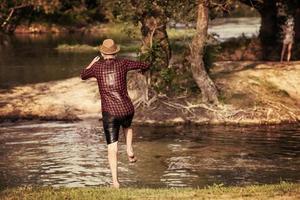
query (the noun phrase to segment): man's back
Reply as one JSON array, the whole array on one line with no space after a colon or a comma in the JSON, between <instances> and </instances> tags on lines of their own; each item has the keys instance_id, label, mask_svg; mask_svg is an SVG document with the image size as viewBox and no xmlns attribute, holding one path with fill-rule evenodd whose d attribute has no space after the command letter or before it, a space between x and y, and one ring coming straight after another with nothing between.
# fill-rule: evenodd
<instances>
[{"instance_id":1,"label":"man's back","mask_svg":"<svg viewBox=\"0 0 300 200\"><path fill-rule=\"evenodd\" d=\"M149 66L148 64L140 62L124 59L120 59L114 58L110 59L100 60L94 63L92 67L88 69L84 69L81 74L81 78L84 80L93 77L95 77L97 80L101 97L102 112L107 112L115 116L124 116L130 114L134 112L134 108L127 91L127 82L126 80L127 72L131 70L138 70L136 69L146 70Z\"/></svg>"}]
</instances>

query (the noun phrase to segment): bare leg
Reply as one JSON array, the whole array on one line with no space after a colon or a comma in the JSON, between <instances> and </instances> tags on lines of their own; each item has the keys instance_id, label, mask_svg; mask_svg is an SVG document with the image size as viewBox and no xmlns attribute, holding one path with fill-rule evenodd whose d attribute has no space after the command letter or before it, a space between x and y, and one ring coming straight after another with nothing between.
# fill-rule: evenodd
<instances>
[{"instance_id":1,"label":"bare leg","mask_svg":"<svg viewBox=\"0 0 300 200\"><path fill-rule=\"evenodd\" d=\"M283 62L285 52L286 48L286 44L283 44L281 54L281 60L279 61Z\"/></svg>"},{"instance_id":2,"label":"bare leg","mask_svg":"<svg viewBox=\"0 0 300 200\"><path fill-rule=\"evenodd\" d=\"M288 48L287 61L289 62L291 57L292 43L290 43L288 44Z\"/></svg>"},{"instance_id":3,"label":"bare leg","mask_svg":"<svg viewBox=\"0 0 300 200\"><path fill-rule=\"evenodd\" d=\"M108 144L108 159L111 171L112 176L112 180L113 184L112 186L116 188L119 188L119 183L117 173L117 160L118 146L118 142L113 142L115 143Z\"/></svg>"},{"instance_id":4,"label":"bare leg","mask_svg":"<svg viewBox=\"0 0 300 200\"><path fill-rule=\"evenodd\" d=\"M132 143L133 137L133 132L132 128L124 128L123 130L125 135L126 141L126 148L127 154L129 158L130 163L131 162L137 161L133 158L130 158L131 157L135 156L134 155Z\"/></svg>"}]
</instances>

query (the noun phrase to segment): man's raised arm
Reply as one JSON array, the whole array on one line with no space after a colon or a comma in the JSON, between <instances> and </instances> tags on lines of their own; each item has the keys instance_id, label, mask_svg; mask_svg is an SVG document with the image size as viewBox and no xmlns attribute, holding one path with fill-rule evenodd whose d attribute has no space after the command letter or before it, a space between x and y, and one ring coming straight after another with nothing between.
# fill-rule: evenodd
<instances>
[{"instance_id":1,"label":"man's raised arm","mask_svg":"<svg viewBox=\"0 0 300 200\"><path fill-rule=\"evenodd\" d=\"M94 77L94 72L93 67L94 63L95 63L101 58L98 56L96 57L95 57L87 67L81 71L80 76L82 80L85 80L89 78Z\"/></svg>"}]
</instances>

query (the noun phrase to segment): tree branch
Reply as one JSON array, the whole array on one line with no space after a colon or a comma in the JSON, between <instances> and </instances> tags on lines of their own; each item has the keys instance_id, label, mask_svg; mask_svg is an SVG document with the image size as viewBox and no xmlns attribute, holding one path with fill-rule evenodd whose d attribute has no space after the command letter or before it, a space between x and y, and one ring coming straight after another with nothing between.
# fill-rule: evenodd
<instances>
[{"instance_id":1,"label":"tree branch","mask_svg":"<svg viewBox=\"0 0 300 200\"><path fill-rule=\"evenodd\" d=\"M244 4L254 8L258 10L261 10L264 6L264 2L261 0L239 0L240 2Z\"/></svg>"},{"instance_id":2,"label":"tree branch","mask_svg":"<svg viewBox=\"0 0 300 200\"><path fill-rule=\"evenodd\" d=\"M9 22L13 15L15 11L15 10L20 9L22 8L31 6L31 4L24 4L26 5L22 5L16 6L12 8L10 8L10 12L9 14L3 23L2 22L1 28L5 28L5 27Z\"/></svg>"},{"instance_id":3,"label":"tree branch","mask_svg":"<svg viewBox=\"0 0 300 200\"><path fill-rule=\"evenodd\" d=\"M8 16L3 23L2 22L1 28L4 28L10 20L15 10L14 7L12 10L11 8L9 15Z\"/></svg>"}]
</instances>

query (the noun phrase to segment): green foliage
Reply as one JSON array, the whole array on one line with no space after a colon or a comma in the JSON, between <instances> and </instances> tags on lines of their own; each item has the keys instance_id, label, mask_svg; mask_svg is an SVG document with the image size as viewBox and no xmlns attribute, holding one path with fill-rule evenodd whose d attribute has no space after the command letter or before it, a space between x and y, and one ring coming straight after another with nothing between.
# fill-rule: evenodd
<instances>
[{"instance_id":1,"label":"green foliage","mask_svg":"<svg viewBox=\"0 0 300 200\"><path fill-rule=\"evenodd\" d=\"M233 17L237 17L235 18L244 17L260 17L260 15L258 11L255 8L247 6L239 2L237 2L237 3L233 5L233 8L229 14L230 15L224 15L224 17L228 17L226 16Z\"/></svg>"},{"instance_id":2,"label":"green foliage","mask_svg":"<svg viewBox=\"0 0 300 200\"><path fill-rule=\"evenodd\" d=\"M0 2L0 29L8 29L13 31L16 26L20 23L41 22L54 23L64 25L71 25L80 26L87 25L92 22L99 21L104 21L105 19L102 8L102 1L100 0L93 1L89 0L51 0L53 1L45 0L18 0L12 1L8 0L4 0ZM14 11L10 17L10 15L12 10Z\"/></svg>"},{"instance_id":3,"label":"green foliage","mask_svg":"<svg viewBox=\"0 0 300 200\"><path fill-rule=\"evenodd\" d=\"M286 11L285 15L295 15L297 11L297 10L300 6L300 4L299 0L293 0L285 1L277 0L277 4L277 7L283 7L284 11L285 13ZM278 5L278 4L282 4L280 5Z\"/></svg>"},{"instance_id":4,"label":"green foliage","mask_svg":"<svg viewBox=\"0 0 300 200\"><path fill-rule=\"evenodd\" d=\"M221 51L221 47L220 44L216 44L218 45L206 45L204 50L204 54L203 58L204 64L205 67L207 72L209 72L210 66L211 68L213 64L216 60L218 55Z\"/></svg>"},{"instance_id":5,"label":"green foliage","mask_svg":"<svg viewBox=\"0 0 300 200\"><path fill-rule=\"evenodd\" d=\"M166 85L170 85L172 81L176 75L175 70L171 68L165 68L161 70L160 73L160 74L162 78L166 84Z\"/></svg>"},{"instance_id":6,"label":"green foliage","mask_svg":"<svg viewBox=\"0 0 300 200\"><path fill-rule=\"evenodd\" d=\"M55 10L54 11L54 12L47 15L43 15L43 13L41 16L37 15L37 20L41 18L43 19L44 18L51 22L64 25L86 26L90 23L97 21L104 21L105 19L103 12L101 9L101 1L99 0L95 1L69 0L63 1L61 0L61 3L59 8Z\"/></svg>"},{"instance_id":7,"label":"green foliage","mask_svg":"<svg viewBox=\"0 0 300 200\"><path fill-rule=\"evenodd\" d=\"M175 95L179 93L186 92L198 92L198 87L195 82L191 73L189 64L186 60L182 60L178 63L173 64L168 67L161 67L161 63L164 62L164 58L160 48L157 43L153 43L152 49L150 49L145 53L140 56L140 59L151 63L150 73L151 75L151 88L155 90L156 92L161 93L165 93L169 95Z\"/></svg>"},{"instance_id":8,"label":"green foliage","mask_svg":"<svg viewBox=\"0 0 300 200\"><path fill-rule=\"evenodd\" d=\"M0 1L0 31L5 32L13 32L15 28L20 22L20 21L24 20L25 16L27 20L32 18L31 17L33 12L42 12L46 14L51 13L60 6L60 4L59 0L48 1L46 0L17 0L13 1L7 0L4 0Z\"/></svg>"},{"instance_id":9,"label":"green foliage","mask_svg":"<svg viewBox=\"0 0 300 200\"><path fill-rule=\"evenodd\" d=\"M142 54L141 55L141 60L147 61L148 62L152 64L152 70L155 71L156 71L160 68L156 69L157 68L159 64L157 60L160 56L160 54L159 49L160 51L158 44L154 42L151 48L148 48L147 51Z\"/></svg>"},{"instance_id":10,"label":"green foliage","mask_svg":"<svg viewBox=\"0 0 300 200\"><path fill-rule=\"evenodd\" d=\"M195 22L195 16L197 9L198 1L192 0L180 0L182 1L174 0L165 1L157 0L122 0L124 1L116 0L108 0L103 2L104 7L106 7L107 13L110 13L108 17L110 21L130 21L136 24L143 19L146 15L151 15L155 16L157 8L160 9L167 20L169 22L173 21L177 23ZM235 9L236 1L234 0L208 0L209 6L211 11L209 16L212 18L219 17Z\"/></svg>"}]
</instances>

